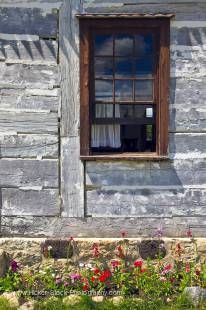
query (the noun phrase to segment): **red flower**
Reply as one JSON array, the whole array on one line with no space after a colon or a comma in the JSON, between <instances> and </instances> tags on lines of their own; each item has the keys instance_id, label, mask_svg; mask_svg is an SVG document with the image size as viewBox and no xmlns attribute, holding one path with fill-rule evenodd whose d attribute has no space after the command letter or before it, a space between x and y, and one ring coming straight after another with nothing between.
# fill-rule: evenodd
<instances>
[{"instance_id":1,"label":"red flower","mask_svg":"<svg viewBox=\"0 0 206 310\"><path fill-rule=\"evenodd\" d=\"M137 267L141 268L143 263L141 260L138 260L134 262L134 266Z\"/></svg>"},{"instance_id":2,"label":"red flower","mask_svg":"<svg viewBox=\"0 0 206 310\"><path fill-rule=\"evenodd\" d=\"M103 283L111 276L111 272L108 270L104 271L99 277L99 281Z\"/></svg>"},{"instance_id":3,"label":"red flower","mask_svg":"<svg viewBox=\"0 0 206 310\"><path fill-rule=\"evenodd\" d=\"M187 237L193 238L192 237L192 230L189 228L187 231Z\"/></svg>"},{"instance_id":4,"label":"red flower","mask_svg":"<svg viewBox=\"0 0 206 310\"><path fill-rule=\"evenodd\" d=\"M201 272L202 271L198 268L196 268L195 272L197 276L200 276Z\"/></svg>"},{"instance_id":5,"label":"red flower","mask_svg":"<svg viewBox=\"0 0 206 310\"><path fill-rule=\"evenodd\" d=\"M117 260L113 260L112 262L111 260L111 264L114 269L118 267L120 264L121 266L121 262Z\"/></svg>"},{"instance_id":6,"label":"red flower","mask_svg":"<svg viewBox=\"0 0 206 310\"><path fill-rule=\"evenodd\" d=\"M100 273L100 269L99 268L95 268L93 271L94 274L97 275Z\"/></svg>"},{"instance_id":7,"label":"red flower","mask_svg":"<svg viewBox=\"0 0 206 310\"><path fill-rule=\"evenodd\" d=\"M88 291L89 287L88 284L85 284L83 287L83 291Z\"/></svg>"},{"instance_id":8,"label":"red flower","mask_svg":"<svg viewBox=\"0 0 206 310\"><path fill-rule=\"evenodd\" d=\"M92 276L91 279L92 282L95 282L96 281L96 277Z\"/></svg>"},{"instance_id":9,"label":"red flower","mask_svg":"<svg viewBox=\"0 0 206 310\"><path fill-rule=\"evenodd\" d=\"M123 258L124 258L124 254L123 249L121 245L120 244L117 248L118 253L117 254L118 257Z\"/></svg>"},{"instance_id":10,"label":"red flower","mask_svg":"<svg viewBox=\"0 0 206 310\"><path fill-rule=\"evenodd\" d=\"M121 230L121 234L122 238L125 238L127 234L127 231L123 230L122 232Z\"/></svg>"},{"instance_id":11,"label":"red flower","mask_svg":"<svg viewBox=\"0 0 206 310\"><path fill-rule=\"evenodd\" d=\"M92 253L94 257L99 257L100 253L98 244L94 243L92 246Z\"/></svg>"},{"instance_id":12,"label":"red flower","mask_svg":"<svg viewBox=\"0 0 206 310\"><path fill-rule=\"evenodd\" d=\"M186 263L185 268L185 272L188 273L189 273L191 269L190 268L190 264L188 263Z\"/></svg>"},{"instance_id":13,"label":"red flower","mask_svg":"<svg viewBox=\"0 0 206 310\"><path fill-rule=\"evenodd\" d=\"M140 269L141 274L142 273L147 272L147 269L143 268L144 269Z\"/></svg>"},{"instance_id":14,"label":"red flower","mask_svg":"<svg viewBox=\"0 0 206 310\"><path fill-rule=\"evenodd\" d=\"M182 248L180 243L179 242L176 244L176 248L175 252L180 258L181 255L184 251Z\"/></svg>"}]
</instances>

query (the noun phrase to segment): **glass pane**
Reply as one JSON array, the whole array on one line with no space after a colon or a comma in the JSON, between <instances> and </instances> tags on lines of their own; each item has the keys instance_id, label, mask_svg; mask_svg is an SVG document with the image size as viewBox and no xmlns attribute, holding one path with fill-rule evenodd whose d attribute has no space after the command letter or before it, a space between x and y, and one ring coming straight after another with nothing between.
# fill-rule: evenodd
<instances>
[{"instance_id":1,"label":"glass pane","mask_svg":"<svg viewBox=\"0 0 206 310\"><path fill-rule=\"evenodd\" d=\"M150 54L152 54L154 49L154 39L152 34L142 34L140 35L136 35L135 38L135 55L138 56L144 56Z\"/></svg>"},{"instance_id":2,"label":"glass pane","mask_svg":"<svg viewBox=\"0 0 206 310\"><path fill-rule=\"evenodd\" d=\"M146 141L152 141L153 139L153 125L149 125L151 124L147 125L146 126Z\"/></svg>"},{"instance_id":3,"label":"glass pane","mask_svg":"<svg viewBox=\"0 0 206 310\"><path fill-rule=\"evenodd\" d=\"M95 100L98 101L113 101L113 82L111 81L109 81L95 80Z\"/></svg>"},{"instance_id":4,"label":"glass pane","mask_svg":"<svg viewBox=\"0 0 206 310\"><path fill-rule=\"evenodd\" d=\"M133 55L134 43L134 37L129 35L119 35L115 37L115 56L131 56Z\"/></svg>"},{"instance_id":5,"label":"glass pane","mask_svg":"<svg viewBox=\"0 0 206 310\"><path fill-rule=\"evenodd\" d=\"M95 109L95 114L96 118L113 118L113 104L96 104Z\"/></svg>"},{"instance_id":6,"label":"glass pane","mask_svg":"<svg viewBox=\"0 0 206 310\"><path fill-rule=\"evenodd\" d=\"M154 62L152 57L147 58L145 57L146 58L141 58L135 59L135 75L139 76L138 77L142 76L143 77L152 77L152 76L154 72Z\"/></svg>"},{"instance_id":7,"label":"glass pane","mask_svg":"<svg viewBox=\"0 0 206 310\"><path fill-rule=\"evenodd\" d=\"M138 80L140 81L135 81L135 100L146 101L152 101L153 99L153 80Z\"/></svg>"},{"instance_id":8,"label":"glass pane","mask_svg":"<svg viewBox=\"0 0 206 310\"><path fill-rule=\"evenodd\" d=\"M153 118L154 113L153 112L153 107L149 107L149 108L144 105L137 104L139 105L131 104L115 104L115 118L128 119L145 119L145 123L146 122L148 117L151 118ZM151 116L148 116L149 115Z\"/></svg>"},{"instance_id":9,"label":"glass pane","mask_svg":"<svg viewBox=\"0 0 206 310\"><path fill-rule=\"evenodd\" d=\"M105 58L101 57L96 57L95 60L95 69L94 67L95 73L95 77L112 77L113 75L113 59L109 57Z\"/></svg>"},{"instance_id":10,"label":"glass pane","mask_svg":"<svg viewBox=\"0 0 206 310\"><path fill-rule=\"evenodd\" d=\"M156 145L154 135L154 126L152 125L148 125L140 124L142 125L132 124L126 124L121 126L121 134L122 150L126 152L154 152L155 150Z\"/></svg>"},{"instance_id":11,"label":"glass pane","mask_svg":"<svg viewBox=\"0 0 206 310\"><path fill-rule=\"evenodd\" d=\"M95 55L99 55L112 56L113 54L113 36L111 35L95 35L94 41L94 45Z\"/></svg>"},{"instance_id":12,"label":"glass pane","mask_svg":"<svg viewBox=\"0 0 206 310\"><path fill-rule=\"evenodd\" d=\"M132 77L133 73L133 63L132 59L129 59L124 57L122 58L115 58L115 77Z\"/></svg>"},{"instance_id":13,"label":"glass pane","mask_svg":"<svg viewBox=\"0 0 206 310\"><path fill-rule=\"evenodd\" d=\"M152 118L153 116L153 108L146 108L146 117L148 118Z\"/></svg>"},{"instance_id":14,"label":"glass pane","mask_svg":"<svg viewBox=\"0 0 206 310\"><path fill-rule=\"evenodd\" d=\"M132 101L133 99L132 92L132 88L133 82L129 80L121 81L117 81L116 79L115 84L115 101Z\"/></svg>"}]
</instances>

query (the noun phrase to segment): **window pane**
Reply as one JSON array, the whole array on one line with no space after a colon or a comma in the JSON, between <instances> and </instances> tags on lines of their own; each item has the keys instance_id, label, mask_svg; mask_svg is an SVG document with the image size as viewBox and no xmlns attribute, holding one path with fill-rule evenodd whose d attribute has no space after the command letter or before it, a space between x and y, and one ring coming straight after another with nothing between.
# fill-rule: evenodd
<instances>
[{"instance_id":1,"label":"window pane","mask_svg":"<svg viewBox=\"0 0 206 310\"><path fill-rule=\"evenodd\" d=\"M132 59L129 59L124 57L122 58L115 58L115 77L132 77L133 73L133 63Z\"/></svg>"},{"instance_id":2,"label":"window pane","mask_svg":"<svg viewBox=\"0 0 206 310\"><path fill-rule=\"evenodd\" d=\"M126 124L121 126L121 134L122 150L128 152L154 152L156 147L155 138L155 130L153 125L148 125L140 124L142 125L132 124Z\"/></svg>"},{"instance_id":3,"label":"window pane","mask_svg":"<svg viewBox=\"0 0 206 310\"><path fill-rule=\"evenodd\" d=\"M92 125L92 129L91 144L93 148L101 148L99 147L106 148L120 148L121 146L121 140L120 129L120 125L116 125L110 124L112 125Z\"/></svg>"},{"instance_id":4,"label":"window pane","mask_svg":"<svg viewBox=\"0 0 206 310\"><path fill-rule=\"evenodd\" d=\"M154 64L153 57L150 57L146 58L139 58L135 59L135 75L145 77L152 77L152 76L154 73Z\"/></svg>"},{"instance_id":5,"label":"window pane","mask_svg":"<svg viewBox=\"0 0 206 310\"><path fill-rule=\"evenodd\" d=\"M154 46L154 39L152 34L143 34L139 35L136 35L135 38L135 55L139 57L139 56L143 56L154 53L153 52Z\"/></svg>"},{"instance_id":6,"label":"window pane","mask_svg":"<svg viewBox=\"0 0 206 310\"><path fill-rule=\"evenodd\" d=\"M115 56L131 56L133 55L134 43L134 37L129 35L119 35L115 37Z\"/></svg>"},{"instance_id":7,"label":"window pane","mask_svg":"<svg viewBox=\"0 0 206 310\"><path fill-rule=\"evenodd\" d=\"M131 104L115 104L115 118L128 119L141 119L144 121L145 119L145 124L148 120L148 118L153 119L154 114L153 107L147 107L144 105L137 104L139 105Z\"/></svg>"},{"instance_id":8,"label":"window pane","mask_svg":"<svg viewBox=\"0 0 206 310\"><path fill-rule=\"evenodd\" d=\"M113 118L113 104L96 104L95 109L95 114L96 118Z\"/></svg>"},{"instance_id":9,"label":"window pane","mask_svg":"<svg viewBox=\"0 0 206 310\"><path fill-rule=\"evenodd\" d=\"M95 100L98 101L113 101L113 83L112 81L108 81L96 80L95 83Z\"/></svg>"},{"instance_id":10,"label":"window pane","mask_svg":"<svg viewBox=\"0 0 206 310\"><path fill-rule=\"evenodd\" d=\"M146 117L148 118L152 118L153 116L153 108L146 108Z\"/></svg>"},{"instance_id":11,"label":"window pane","mask_svg":"<svg viewBox=\"0 0 206 310\"><path fill-rule=\"evenodd\" d=\"M146 101L152 101L153 99L153 80L138 80L140 81L135 81L135 100Z\"/></svg>"},{"instance_id":12,"label":"window pane","mask_svg":"<svg viewBox=\"0 0 206 310\"><path fill-rule=\"evenodd\" d=\"M101 57L96 57L95 60L95 67L94 69L95 73L95 77L112 77L113 75L113 59L109 57L105 58Z\"/></svg>"},{"instance_id":13,"label":"window pane","mask_svg":"<svg viewBox=\"0 0 206 310\"><path fill-rule=\"evenodd\" d=\"M112 56L113 54L113 36L111 35L95 35L94 44L95 55L99 55Z\"/></svg>"},{"instance_id":14,"label":"window pane","mask_svg":"<svg viewBox=\"0 0 206 310\"><path fill-rule=\"evenodd\" d=\"M129 80L121 81L117 81L116 79L115 84L115 101L132 101L133 99L132 92L132 88L133 82Z\"/></svg>"}]
</instances>

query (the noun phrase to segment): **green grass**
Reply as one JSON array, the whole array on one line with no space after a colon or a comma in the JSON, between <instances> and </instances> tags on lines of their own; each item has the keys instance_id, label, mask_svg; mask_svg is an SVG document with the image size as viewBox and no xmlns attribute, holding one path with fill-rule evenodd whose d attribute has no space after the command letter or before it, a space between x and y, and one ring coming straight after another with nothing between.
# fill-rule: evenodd
<instances>
[{"instance_id":1,"label":"green grass","mask_svg":"<svg viewBox=\"0 0 206 310\"><path fill-rule=\"evenodd\" d=\"M0 297L0 310L16 310L18 309L14 306L10 305L9 301L5 298L4 297Z\"/></svg>"},{"instance_id":2,"label":"green grass","mask_svg":"<svg viewBox=\"0 0 206 310\"><path fill-rule=\"evenodd\" d=\"M121 309L128 310L187 310L192 309L201 310L206 309L206 304L201 306L196 308L192 305L191 301L187 299L184 295L180 295L174 302L171 302L171 305L166 305L161 301L163 300L148 301L135 298L126 298L118 304L113 304L112 300L105 300L100 303L92 301L89 297L85 296L81 297L80 301L74 305L64 304L62 299L52 298L46 301L40 301L36 303L34 310L123 310Z\"/></svg>"}]
</instances>

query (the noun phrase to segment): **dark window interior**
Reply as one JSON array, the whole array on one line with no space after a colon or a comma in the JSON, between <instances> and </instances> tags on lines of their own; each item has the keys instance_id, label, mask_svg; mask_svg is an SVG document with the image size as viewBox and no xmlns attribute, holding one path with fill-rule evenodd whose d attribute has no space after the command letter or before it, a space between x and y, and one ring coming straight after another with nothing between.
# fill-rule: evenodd
<instances>
[{"instance_id":1,"label":"dark window interior","mask_svg":"<svg viewBox=\"0 0 206 310\"><path fill-rule=\"evenodd\" d=\"M92 89L90 97L90 101L92 117L91 132L91 148L94 153L121 152L156 152L156 95L155 93L157 53L157 36L156 32L143 29L133 33L108 31L104 33L93 32L92 38L93 46L93 50L91 62Z\"/></svg>"}]
</instances>

